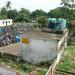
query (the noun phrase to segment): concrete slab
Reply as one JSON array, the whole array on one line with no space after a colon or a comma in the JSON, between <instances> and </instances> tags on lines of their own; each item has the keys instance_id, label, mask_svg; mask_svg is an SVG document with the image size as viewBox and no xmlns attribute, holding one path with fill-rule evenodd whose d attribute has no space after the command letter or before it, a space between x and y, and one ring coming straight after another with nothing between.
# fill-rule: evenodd
<instances>
[{"instance_id":1,"label":"concrete slab","mask_svg":"<svg viewBox=\"0 0 75 75\"><path fill-rule=\"evenodd\" d=\"M6 46L0 47L0 52L9 54L17 56L20 54L20 43L15 43L17 44L11 44Z\"/></svg>"}]
</instances>

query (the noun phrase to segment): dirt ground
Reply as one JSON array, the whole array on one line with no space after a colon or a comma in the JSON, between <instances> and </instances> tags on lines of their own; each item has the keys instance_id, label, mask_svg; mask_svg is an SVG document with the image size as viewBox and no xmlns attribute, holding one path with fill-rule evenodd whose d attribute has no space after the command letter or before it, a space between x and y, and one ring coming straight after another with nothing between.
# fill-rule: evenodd
<instances>
[{"instance_id":1,"label":"dirt ground","mask_svg":"<svg viewBox=\"0 0 75 75\"><path fill-rule=\"evenodd\" d=\"M20 47L20 43L15 43L17 44L11 44L6 46L0 47L0 52L9 54L18 56L20 53L21 48Z\"/></svg>"},{"instance_id":2,"label":"dirt ground","mask_svg":"<svg viewBox=\"0 0 75 75\"><path fill-rule=\"evenodd\" d=\"M51 33L41 32L37 31L39 32L26 32L26 33L21 35L21 37L34 38L43 38L53 40L59 40L64 36L62 35L55 34Z\"/></svg>"}]
</instances>

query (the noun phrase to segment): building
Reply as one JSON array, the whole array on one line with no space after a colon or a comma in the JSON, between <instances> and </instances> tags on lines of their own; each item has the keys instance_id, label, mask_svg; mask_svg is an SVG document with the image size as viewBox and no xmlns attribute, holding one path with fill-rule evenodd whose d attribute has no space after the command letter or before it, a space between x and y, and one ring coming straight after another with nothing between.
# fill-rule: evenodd
<instances>
[{"instance_id":1,"label":"building","mask_svg":"<svg viewBox=\"0 0 75 75\"><path fill-rule=\"evenodd\" d=\"M12 19L3 19L5 20L0 20L0 27L7 26L9 26L13 24Z\"/></svg>"}]
</instances>

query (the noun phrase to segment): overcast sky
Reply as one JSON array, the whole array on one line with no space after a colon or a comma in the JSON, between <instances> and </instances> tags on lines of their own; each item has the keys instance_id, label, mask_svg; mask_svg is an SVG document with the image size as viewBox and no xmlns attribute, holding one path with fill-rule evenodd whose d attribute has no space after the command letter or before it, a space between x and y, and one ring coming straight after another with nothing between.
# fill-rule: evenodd
<instances>
[{"instance_id":1,"label":"overcast sky","mask_svg":"<svg viewBox=\"0 0 75 75\"><path fill-rule=\"evenodd\" d=\"M25 8L31 11L33 11L37 9L41 9L47 12L49 12L49 10L53 9L60 6L60 4L61 0L0 0L0 8L5 5L7 1L11 1L12 5L11 5L13 10L14 9L20 10L20 8Z\"/></svg>"}]
</instances>

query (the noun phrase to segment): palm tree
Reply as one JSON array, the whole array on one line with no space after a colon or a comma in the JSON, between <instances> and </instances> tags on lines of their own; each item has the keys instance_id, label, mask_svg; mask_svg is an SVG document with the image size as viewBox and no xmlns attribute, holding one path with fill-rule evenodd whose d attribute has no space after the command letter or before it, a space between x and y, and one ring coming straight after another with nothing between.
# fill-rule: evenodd
<instances>
[{"instance_id":1,"label":"palm tree","mask_svg":"<svg viewBox=\"0 0 75 75\"><path fill-rule=\"evenodd\" d=\"M6 8L8 11L11 7L11 2L9 1L8 0L6 4Z\"/></svg>"},{"instance_id":2,"label":"palm tree","mask_svg":"<svg viewBox=\"0 0 75 75\"><path fill-rule=\"evenodd\" d=\"M59 5L64 5L62 6L68 9L68 14L67 19L69 20L70 26L69 30L71 31L72 27L73 27L72 24L72 17L74 13L75 5L75 0L61 0L61 4ZM64 12L67 13L67 11ZM65 16L66 16L66 15L65 14Z\"/></svg>"},{"instance_id":3,"label":"palm tree","mask_svg":"<svg viewBox=\"0 0 75 75\"><path fill-rule=\"evenodd\" d=\"M75 7L75 3L74 5L75 0L71 0L71 9L73 10Z\"/></svg>"},{"instance_id":4,"label":"palm tree","mask_svg":"<svg viewBox=\"0 0 75 75\"><path fill-rule=\"evenodd\" d=\"M62 6L67 7L71 9L72 11L75 7L75 2L74 4L75 0L61 0L61 1L60 5L64 5Z\"/></svg>"},{"instance_id":5,"label":"palm tree","mask_svg":"<svg viewBox=\"0 0 75 75\"><path fill-rule=\"evenodd\" d=\"M70 0L61 0L61 1L60 5L64 5L62 6L67 7L68 4Z\"/></svg>"}]
</instances>

